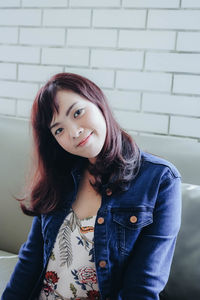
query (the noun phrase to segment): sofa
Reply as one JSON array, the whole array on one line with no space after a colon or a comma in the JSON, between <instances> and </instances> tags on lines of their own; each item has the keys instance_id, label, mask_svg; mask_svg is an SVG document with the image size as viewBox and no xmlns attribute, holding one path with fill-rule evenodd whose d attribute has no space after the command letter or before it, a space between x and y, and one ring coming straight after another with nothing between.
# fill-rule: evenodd
<instances>
[{"instance_id":1,"label":"sofa","mask_svg":"<svg viewBox=\"0 0 200 300\"><path fill-rule=\"evenodd\" d=\"M200 144L194 141L156 136L142 135L133 135L133 137L141 148L145 151L161 156L175 164L182 176L182 225L178 237L174 257L168 282L164 290L160 295L160 300L200 300L200 220L199 216L200 208ZM8 281L17 261L17 255L21 244L25 242L32 222L32 217L24 216L19 207L19 203L15 200L14 196L21 196L23 184L26 180L27 172L30 166L31 134L28 121L20 119L0 116L0 209L0 295L1 295Z\"/></svg>"}]
</instances>

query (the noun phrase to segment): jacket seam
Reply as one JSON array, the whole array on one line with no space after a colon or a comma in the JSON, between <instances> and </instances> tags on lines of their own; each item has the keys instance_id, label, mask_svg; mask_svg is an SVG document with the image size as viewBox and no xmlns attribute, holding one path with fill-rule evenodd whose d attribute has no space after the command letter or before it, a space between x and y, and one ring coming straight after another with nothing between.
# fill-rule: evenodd
<instances>
[{"instance_id":1,"label":"jacket seam","mask_svg":"<svg viewBox=\"0 0 200 300\"><path fill-rule=\"evenodd\" d=\"M169 170L171 174L171 176L172 174L174 178L181 178L181 175L176 174L173 170L171 166L167 164L158 162L153 162L148 160L144 158L143 159L143 163L145 162L149 163L153 165L158 165L163 166Z\"/></svg>"},{"instance_id":2,"label":"jacket seam","mask_svg":"<svg viewBox=\"0 0 200 300\"><path fill-rule=\"evenodd\" d=\"M181 179L181 176L177 176L172 172L171 168L168 167L168 168L165 174L164 173L162 177L163 181L165 181L179 178Z\"/></svg>"}]
</instances>

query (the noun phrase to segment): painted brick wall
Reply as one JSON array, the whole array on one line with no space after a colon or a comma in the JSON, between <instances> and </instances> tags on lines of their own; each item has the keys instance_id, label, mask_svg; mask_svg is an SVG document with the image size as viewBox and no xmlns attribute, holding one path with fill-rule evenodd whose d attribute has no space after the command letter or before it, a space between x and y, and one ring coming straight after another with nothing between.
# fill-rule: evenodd
<instances>
[{"instance_id":1,"label":"painted brick wall","mask_svg":"<svg viewBox=\"0 0 200 300\"><path fill-rule=\"evenodd\" d=\"M21 118L29 118L30 110L33 100L39 87L52 75L59 72L73 72L86 76L98 84L104 91L119 123L130 133L139 134L168 136L172 138L200 140L200 0L58 0L0 0L0 114Z\"/></svg>"}]
</instances>

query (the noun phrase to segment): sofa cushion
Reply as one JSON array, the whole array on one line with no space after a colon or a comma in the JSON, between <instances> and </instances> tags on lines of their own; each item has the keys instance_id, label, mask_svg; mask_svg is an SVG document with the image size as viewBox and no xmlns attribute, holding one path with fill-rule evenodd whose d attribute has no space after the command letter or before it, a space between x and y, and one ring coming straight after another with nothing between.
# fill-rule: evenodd
<instances>
[{"instance_id":1,"label":"sofa cushion","mask_svg":"<svg viewBox=\"0 0 200 300\"><path fill-rule=\"evenodd\" d=\"M182 184L182 222L180 231L177 240L176 247L173 260L169 279L166 287L162 295L161 299L166 300L183 300L200 299L200 216L199 218L200 210L200 186L191 185L187 184Z\"/></svg>"},{"instance_id":2,"label":"sofa cushion","mask_svg":"<svg viewBox=\"0 0 200 300\"><path fill-rule=\"evenodd\" d=\"M12 272L17 262L18 258L19 257L15 254L3 251L0 250L0 295L2 295L4 288L5 290L6 285L8 282L10 278Z\"/></svg>"}]
</instances>

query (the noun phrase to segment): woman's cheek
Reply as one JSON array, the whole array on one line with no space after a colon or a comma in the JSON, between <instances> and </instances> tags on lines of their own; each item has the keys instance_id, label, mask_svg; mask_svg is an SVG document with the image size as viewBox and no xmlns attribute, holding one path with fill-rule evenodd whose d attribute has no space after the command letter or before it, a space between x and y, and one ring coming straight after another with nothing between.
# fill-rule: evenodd
<instances>
[{"instance_id":1,"label":"woman's cheek","mask_svg":"<svg viewBox=\"0 0 200 300\"><path fill-rule=\"evenodd\" d=\"M57 139L57 141L61 147L65 149L65 151L67 147L66 138L65 140L64 135L60 137Z\"/></svg>"}]
</instances>

